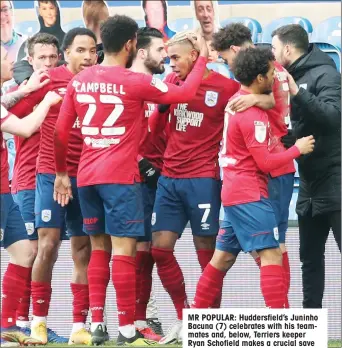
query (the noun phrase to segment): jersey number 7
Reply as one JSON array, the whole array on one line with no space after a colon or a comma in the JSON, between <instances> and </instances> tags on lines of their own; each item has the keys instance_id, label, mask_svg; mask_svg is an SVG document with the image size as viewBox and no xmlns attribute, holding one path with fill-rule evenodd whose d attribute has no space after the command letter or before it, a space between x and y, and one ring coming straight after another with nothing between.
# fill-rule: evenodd
<instances>
[{"instance_id":1,"label":"jersey number 7","mask_svg":"<svg viewBox=\"0 0 342 348\"><path fill-rule=\"evenodd\" d=\"M124 106L122 101L118 96L100 94L100 102L103 104L113 104L113 109L112 111L104 122L101 128L97 127L91 126L91 122L97 110L96 100L93 96L85 94L77 94L76 99L80 103L89 104L88 109L84 117L81 127L81 131L83 135L92 135L94 136L100 133L104 136L114 136L121 135L125 133L125 127L114 127L115 123L124 111Z\"/></svg>"}]
</instances>

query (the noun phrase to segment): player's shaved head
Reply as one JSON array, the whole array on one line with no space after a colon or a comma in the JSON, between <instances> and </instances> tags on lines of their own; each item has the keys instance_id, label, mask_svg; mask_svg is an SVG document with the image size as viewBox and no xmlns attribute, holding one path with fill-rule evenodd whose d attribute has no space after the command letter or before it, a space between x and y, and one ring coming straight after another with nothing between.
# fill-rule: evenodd
<instances>
[{"instance_id":1,"label":"player's shaved head","mask_svg":"<svg viewBox=\"0 0 342 348\"><path fill-rule=\"evenodd\" d=\"M191 31L183 31L178 33L174 36L167 42L167 46L170 47L176 45L181 45L189 49L190 50L196 49L190 41L189 42L188 36L191 36L195 38L196 40L197 36L195 32Z\"/></svg>"}]
</instances>

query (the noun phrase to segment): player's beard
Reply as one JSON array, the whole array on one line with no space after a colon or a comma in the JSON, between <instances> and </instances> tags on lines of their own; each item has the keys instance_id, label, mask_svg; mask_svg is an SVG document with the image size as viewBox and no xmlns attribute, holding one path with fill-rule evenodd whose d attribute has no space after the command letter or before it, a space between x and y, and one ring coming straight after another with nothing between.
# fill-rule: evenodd
<instances>
[{"instance_id":1,"label":"player's beard","mask_svg":"<svg viewBox=\"0 0 342 348\"><path fill-rule=\"evenodd\" d=\"M163 62L158 62L150 57L150 55L149 54L147 58L144 63L144 64L149 71L151 71L152 74L162 74L165 72L165 68Z\"/></svg>"},{"instance_id":2,"label":"player's beard","mask_svg":"<svg viewBox=\"0 0 342 348\"><path fill-rule=\"evenodd\" d=\"M132 48L129 54L128 59L126 65L126 67L127 69L131 67L135 56L136 54L135 50Z\"/></svg>"}]
</instances>

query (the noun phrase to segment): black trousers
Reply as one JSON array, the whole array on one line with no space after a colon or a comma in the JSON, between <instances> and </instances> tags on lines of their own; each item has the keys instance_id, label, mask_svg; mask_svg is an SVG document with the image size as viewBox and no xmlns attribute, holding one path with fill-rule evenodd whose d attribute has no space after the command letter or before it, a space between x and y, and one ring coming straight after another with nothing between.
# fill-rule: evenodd
<instances>
[{"instance_id":1,"label":"black trousers","mask_svg":"<svg viewBox=\"0 0 342 348\"><path fill-rule=\"evenodd\" d=\"M331 228L332 230L339 249L341 253L341 211L330 212L313 217L311 217L311 210L307 216L298 216L300 240L300 258L302 265L303 302L303 308L322 308L322 303L324 291L325 279L325 245Z\"/></svg>"}]
</instances>

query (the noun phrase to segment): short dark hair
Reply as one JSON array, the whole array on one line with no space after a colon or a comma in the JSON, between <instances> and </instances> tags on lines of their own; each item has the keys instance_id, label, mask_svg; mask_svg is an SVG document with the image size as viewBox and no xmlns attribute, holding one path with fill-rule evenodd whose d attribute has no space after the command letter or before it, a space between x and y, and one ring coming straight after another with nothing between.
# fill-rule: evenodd
<instances>
[{"instance_id":1,"label":"short dark hair","mask_svg":"<svg viewBox=\"0 0 342 348\"><path fill-rule=\"evenodd\" d=\"M77 27L70 30L65 34L62 45L62 50L64 51L72 45L76 36L88 36L94 39L95 43L95 45L97 41L96 36L92 31L86 28Z\"/></svg>"},{"instance_id":2,"label":"short dark hair","mask_svg":"<svg viewBox=\"0 0 342 348\"><path fill-rule=\"evenodd\" d=\"M266 76L269 70L269 63L275 60L275 58L272 52L269 48L261 47L255 47L257 48L249 47L251 48L241 49L235 58L233 65L231 69L234 74L236 79L243 85L250 86L259 74Z\"/></svg>"},{"instance_id":3,"label":"short dark hair","mask_svg":"<svg viewBox=\"0 0 342 348\"><path fill-rule=\"evenodd\" d=\"M150 27L143 27L138 29L137 34L137 50L140 49L148 49L151 44L153 38L158 38L163 39L163 35L158 29Z\"/></svg>"},{"instance_id":4,"label":"short dark hair","mask_svg":"<svg viewBox=\"0 0 342 348\"><path fill-rule=\"evenodd\" d=\"M103 45L104 53L117 53L121 51L127 41L135 39L138 29L138 24L131 18L127 16L123 15L116 15L108 18L101 26L101 34L100 34Z\"/></svg>"},{"instance_id":5,"label":"short dark hair","mask_svg":"<svg viewBox=\"0 0 342 348\"><path fill-rule=\"evenodd\" d=\"M305 29L301 25L297 24L291 24L280 27L272 32L272 37L277 36L282 43L286 45L289 44L293 45L297 49L303 53L308 52L309 44L309 40L308 35Z\"/></svg>"},{"instance_id":6,"label":"short dark hair","mask_svg":"<svg viewBox=\"0 0 342 348\"><path fill-rule=\"evenodd\" d=\"M228 49L232 46L241 46L246 43L252 43L252 34L249 28L241 23L232 23L222 28L218 32L213 34L212 43L212 47L217 51L224 51Z\"/></svg>"},{"instance_id":7,"label":"short dark hair","mask_svg":"<svg viewBox=\"0 0 342 348\"><path fill-rule=\"evenodd\" d=\"M40 4L46 4L50 3L57 8L58 8L58 4L56 0L38 0L38 4L40 7Z\"/></svg>"},{"instance_id":8,"label":"short dark hair","mask_svg":"<svg viewBox=\"0 0 342 348\"><path fill-rule=\"evenodd\" d=\"M34 47L36 44L49 45L56 46L58 52L59 50L59 42L57 38L53 35L46 33L38 33L27 39L27 49L28 55L32 57L34 53Z\"/></svg>"}]
</instances>

